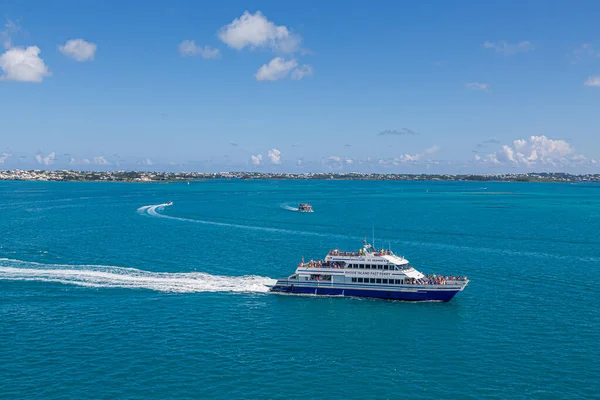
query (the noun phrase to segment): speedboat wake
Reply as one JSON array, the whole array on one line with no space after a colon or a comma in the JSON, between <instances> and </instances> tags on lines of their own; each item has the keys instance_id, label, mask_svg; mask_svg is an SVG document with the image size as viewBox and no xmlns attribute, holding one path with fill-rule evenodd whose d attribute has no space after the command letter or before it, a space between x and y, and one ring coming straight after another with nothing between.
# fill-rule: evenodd
<instances>
[{"instance_id":1,"label":"speedboat wake","mask_svg":"<svg viewBox=\"0 0 600 400\"><path fill-rule=\"evenodd\" d=\"M198 272L177 273L159 272L154 272L137 269L112 266L94 265L46 264L4 258L0 258L0 281L27 281L50 282L97 288L112 288L147 289L162 292L191 293L196 292L226 292L259 293L268 292L268 286L275 284L275 280L267 277L250 275L246 276L221 276Z\"/></svg>"}]
</instances>

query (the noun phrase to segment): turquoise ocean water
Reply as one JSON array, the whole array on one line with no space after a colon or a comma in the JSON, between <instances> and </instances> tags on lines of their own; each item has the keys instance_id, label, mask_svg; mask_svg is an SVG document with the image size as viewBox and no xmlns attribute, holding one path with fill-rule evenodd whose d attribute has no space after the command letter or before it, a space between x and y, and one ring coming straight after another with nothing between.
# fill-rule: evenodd
<instances>
[{"instance_id":1,"label":"turquoise ocean water","mask_svg":"<svg viewBox=\"0 0 600 400\"><path fill-rule=\"evenodd\" d=\"M207 181L165 184L0 182L0 398L29 399L299 398L402 399L581 399L600 398L600 185L519 183L302 181ZM330 248L357 249L374 225L376 247L390 246L424 273L468 275L472 283L449 303L423 303L267 294L263 285L293 272L300 258L322 258ZM310 215L292 211L298 202L311 202L316 212ZM169 201L175 204L164 209L148 207Z\"/></svg>"}]
</instances>

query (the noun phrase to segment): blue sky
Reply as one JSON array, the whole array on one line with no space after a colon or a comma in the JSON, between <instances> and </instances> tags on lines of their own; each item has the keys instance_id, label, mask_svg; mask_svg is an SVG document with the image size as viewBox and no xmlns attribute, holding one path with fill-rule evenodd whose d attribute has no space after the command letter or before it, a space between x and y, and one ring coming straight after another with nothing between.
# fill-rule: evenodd
<instances>
[{"instance_id":1,"label":"blue sky","mask_svg":"<svg viewBox=\"0 0 600 400\"><path fill-rule=\"evenodd\" d=\"M503 1L345 2L229 1L223 4L188 1L64 1L7 1L0 5L2 20L0 65L0 168L213 170L424 172L492 172L547 171L600 172L600 39L598 2Z\"/></svg>"}]
</instances>

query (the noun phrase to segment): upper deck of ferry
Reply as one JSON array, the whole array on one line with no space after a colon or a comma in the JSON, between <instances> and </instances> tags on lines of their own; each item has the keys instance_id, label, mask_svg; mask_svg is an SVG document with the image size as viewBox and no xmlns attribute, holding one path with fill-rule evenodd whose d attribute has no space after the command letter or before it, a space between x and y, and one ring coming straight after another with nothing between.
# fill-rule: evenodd
<instances>
[{"instance_id":1,"label":"upper deck of ferry","mask_svg":"<svg viewBox=\"0 0 600 400\"><path fill-rule=\"evenodd\" d=\"M297 272L309 269L321 269L332 270L333 273L343 273L347 271L362 270L399 271L410 276L419 277L421 274L416 271L404 257L394 254L391 250L387 249L377 250L365 241L363 247L357 251L341 251L337 249L329 251L324 260L311 260L307 262L302 261L298 266Z\"/></svg>"}]
</instances>

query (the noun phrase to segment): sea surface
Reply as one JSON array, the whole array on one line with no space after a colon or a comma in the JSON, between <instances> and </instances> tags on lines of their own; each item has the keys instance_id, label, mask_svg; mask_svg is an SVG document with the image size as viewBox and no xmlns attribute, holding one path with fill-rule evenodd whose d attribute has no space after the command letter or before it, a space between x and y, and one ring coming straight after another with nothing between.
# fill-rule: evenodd
<instances>
[{"instance_id":1,"label":"sea surface","mask_svg":"<svg viewBox=\"0 0 600 400\"><path fill-rule=\"evenodd\" d=\"M110 183L0 182L0 399L257 399L588 399L600 397L600 184L440 182L283 181L244 181L234 180L163 184ZM320 259L332 248L357 250L366 236L370 242L374 227L376 247L390 247L424 273L467 275L472 283L447 304L268 294L265 285L294 272L299 259ZM295 212L298 202L312 203L314 214Z\"/></svg>"}]
</instances>

